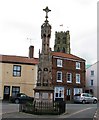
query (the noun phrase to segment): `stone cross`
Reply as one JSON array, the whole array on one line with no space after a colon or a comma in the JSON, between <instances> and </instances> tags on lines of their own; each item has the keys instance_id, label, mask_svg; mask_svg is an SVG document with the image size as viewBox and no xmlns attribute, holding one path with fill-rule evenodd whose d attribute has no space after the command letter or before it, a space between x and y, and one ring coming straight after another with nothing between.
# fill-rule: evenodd
<instances>
[{"instance_id":1,"label":"stone cross","mask_svg":"<svg viewBox=\"0 0 99 120\"><path fill-rule=\"evenodd\" d=\"M52 11L47 7L44 9L42 10L46 12L46 15L45 17L47 20L48 16L48 12Z\"/></svg>"}]
</instances>

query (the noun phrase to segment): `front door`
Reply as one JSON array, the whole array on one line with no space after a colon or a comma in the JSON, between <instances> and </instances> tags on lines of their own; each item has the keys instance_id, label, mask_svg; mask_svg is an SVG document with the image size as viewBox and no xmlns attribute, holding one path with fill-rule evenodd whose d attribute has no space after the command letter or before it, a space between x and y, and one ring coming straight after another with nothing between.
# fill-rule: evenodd
<instances>
[{"instance_id":1,"label":"front door","mask_svg":"<svg viewBox=\"0 0 99 120\"><path fill-rule=\"evenodd\" d=\"M10 94L10 86L4 86L4 100L9 100Z\"/></svg>"},{"instance_id":2,"label":"front door","mask_svg":"<svg viewBox=\"0 0 99 120\"><path fill-rule=\"evenodd\" d=\"M71 99L71 89L69 87L67 90L67 101L70 101Z\"/></svg>"}]
</instances>

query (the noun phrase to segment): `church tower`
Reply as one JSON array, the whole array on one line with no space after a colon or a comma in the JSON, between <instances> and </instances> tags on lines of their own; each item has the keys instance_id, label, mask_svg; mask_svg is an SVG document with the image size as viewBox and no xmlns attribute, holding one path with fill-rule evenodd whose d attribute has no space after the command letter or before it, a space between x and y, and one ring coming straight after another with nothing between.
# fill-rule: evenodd
<instances>
[{"instance_id":1,"label":"church tower","mask_svg":"<svg viewBox=\"0 0 99 120\"><path fill-rule=\"evenodd\" d=\"M70 54L71 50L70 49L70 36L69 31L64 32L60 31L62 32L55 32L55 40L54 51L57 52L61 52L65 53Z\"/></svg>"},{"instance_id":2,"label":"church tower","mask_svg":"<svg viewBox=\"0 0 99 120\"><path fill-rule=\"evenodd\" d=\"M41 26L41 34L42 44L42 48L41 53L39 49L39 58L38 71L37 84L35 90L34 88L35 94L35 100L38 101L47 101L52 102L53 100L53 90L54 92L52 85L51 87L52 73L52 63L51 50L49 46L50 46L51 30L51 25L49 24L48 17L48 12L52 11L48 9L50 8L46 7L47 8L43 9L46 13L46 17L45 15L46 20L44 22Z\"/></svg>"}]
</instances>

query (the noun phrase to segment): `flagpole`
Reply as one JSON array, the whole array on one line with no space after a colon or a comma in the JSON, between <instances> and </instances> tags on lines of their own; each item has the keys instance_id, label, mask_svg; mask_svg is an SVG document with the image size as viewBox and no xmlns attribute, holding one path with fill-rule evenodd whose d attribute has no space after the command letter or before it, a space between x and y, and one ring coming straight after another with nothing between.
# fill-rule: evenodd
<instances>
[{"instance_id":1,"label":"flagpole","mask_svg":"<svg viewBox=\"0 0 99 120\"><path fill-rule=\"evenodd\" d=\"M60 29L58 30L63 31L63 24L60 24L59 27Z\"/></svg>"}]
</instances>

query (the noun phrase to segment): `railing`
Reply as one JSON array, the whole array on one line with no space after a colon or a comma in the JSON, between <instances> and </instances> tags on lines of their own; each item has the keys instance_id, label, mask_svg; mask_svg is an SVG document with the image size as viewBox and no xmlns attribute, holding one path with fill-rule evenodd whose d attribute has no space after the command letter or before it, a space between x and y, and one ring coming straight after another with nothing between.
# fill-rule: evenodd
<instances>
[{"instance_id":1,"label":"railing","mask_svg":"<svg viewBox=\"0 0 99 120\"><path fill-rule=\"evenodd\" d=\"M34 100L33 104L28 103L24 104L20 104L19 111L23 112L27 112L28 113L41 115L42 114L48 114L55 115L59 115L65 112L65 102L52 102L54 103L46 102L35 102Z\"/></svg>"}]
</instances>

